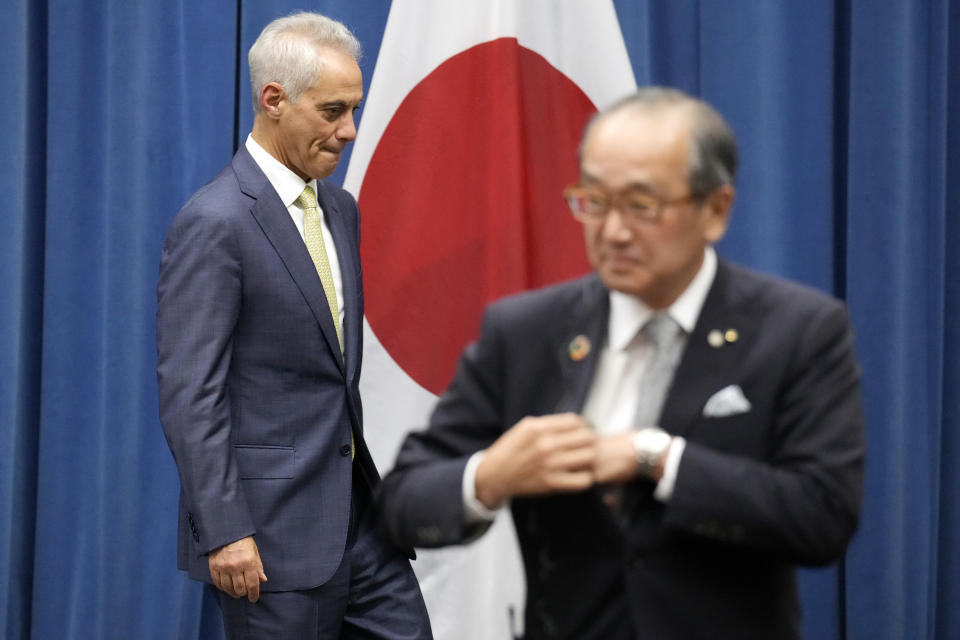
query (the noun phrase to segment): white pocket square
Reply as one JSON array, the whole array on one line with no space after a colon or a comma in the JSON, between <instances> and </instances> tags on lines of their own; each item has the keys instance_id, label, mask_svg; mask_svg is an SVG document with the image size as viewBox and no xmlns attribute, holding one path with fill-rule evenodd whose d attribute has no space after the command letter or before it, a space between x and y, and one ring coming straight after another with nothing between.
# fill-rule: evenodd
<instances>
[{"instance_id":1,"label":"white pocket square","mask_svg":"<svg viewBox=\"0 0 960 640\"><path fill-rule=\"evenodd\" d=\"M748 399L744 395L742 389L737 385L730 385L720 390L711 396L703 408L703 417L722 417L746 413L751 410L752 406Z\"/></svg>"}]
</instances>

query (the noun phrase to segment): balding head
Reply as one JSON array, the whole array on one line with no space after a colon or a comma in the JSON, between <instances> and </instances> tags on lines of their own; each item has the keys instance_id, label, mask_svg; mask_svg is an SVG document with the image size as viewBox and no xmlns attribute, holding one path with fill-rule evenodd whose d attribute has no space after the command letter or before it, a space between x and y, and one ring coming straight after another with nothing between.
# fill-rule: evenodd
<instances>
[{"instance_id":1,"label":"balding head","mask_svg":"<svg viewBox=\"0 0 960 640\"><path fill-rule=\"evenodd\" d=\"M711 105L680 90L661 87L644 87L593 116L585 129L580 149L581 158L584 145L597 126L608 119L624 121L623 126L629 126L628 120L632 116L637 115L662 119L665 125L675 124L680 120L685 121L689 135L689 185L691 194L697 201L701 201L720 185L734 186L737 166L737 148L735 136L727 122Z\"/></svg>"}]
</instances>

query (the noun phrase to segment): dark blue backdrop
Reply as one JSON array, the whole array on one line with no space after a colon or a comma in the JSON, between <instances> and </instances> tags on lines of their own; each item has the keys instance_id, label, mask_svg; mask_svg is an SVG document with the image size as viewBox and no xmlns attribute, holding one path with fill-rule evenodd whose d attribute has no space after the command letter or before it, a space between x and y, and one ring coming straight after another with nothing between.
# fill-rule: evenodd
<instances>
[{"instance_id":1,"label":"dark blue backdrop","mask_svg":"<svg viewBox=\"0 0 960 640\"><path fill-rule=\"evenodd\" d=\"M216 638L218 623L201 592L174 569L176 473L157 422L154 337L155 283L160 247L167 225L186 197L224 165L252 122L244 53L265 22L297 8L316 9L346 22L365 44L364 81L371 78L390 4L375 0L288 2L284 0L138 3L122 0L6 0L0 25L0 85L9 91L0 105L0 189L7 201L0 219L0 630L5 638ZM731 231L719 250L733 259L832 291L850 302L864 374L869 436L867 491L861 530L842 565L804 574L803 589L809 639L960 638L960 366L960 279L958 199L960 185L960 6L947 0L615 1L638 82L677 85L707 98L728 116L742 144L743 167Z\"/></svg>"}]
</instances>

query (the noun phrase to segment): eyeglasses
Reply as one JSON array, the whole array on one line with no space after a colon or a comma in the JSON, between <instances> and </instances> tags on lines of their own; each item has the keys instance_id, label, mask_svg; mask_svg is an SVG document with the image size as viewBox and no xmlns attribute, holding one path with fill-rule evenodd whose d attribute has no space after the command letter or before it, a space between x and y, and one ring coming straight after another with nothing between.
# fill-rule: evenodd
<instances>
[{"instance_id":1,"label":"eyeglasses","mask_svg":"<svg viewBox=\"0 0 960 640\"><path fill-rule=\"evenodd\" d=\"M694 201L692 195L672 200L664 200L640 188L629 188L615 194L611 194L602 188L590 186L571 185L564 190L563 195L575 219L583 223L603 222L611 209L616 207L624 224L632 226L658 221L665 207Z\"/></svg>"}]
</instances>

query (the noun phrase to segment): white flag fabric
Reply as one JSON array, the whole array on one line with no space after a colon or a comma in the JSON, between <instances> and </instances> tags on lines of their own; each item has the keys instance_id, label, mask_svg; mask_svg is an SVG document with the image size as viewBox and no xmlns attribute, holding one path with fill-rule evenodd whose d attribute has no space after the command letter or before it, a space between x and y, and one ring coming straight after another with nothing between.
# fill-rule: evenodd
<instances>
[{"instance_id":1,"label":"white flag fabric","mask_svg":"<svg viewBox=\"0 0 960 640\"><path fill-rule=\"evenodd\" d=\"M344 186L358 197L362 218L362 250L366 304L362 384L366 439L381 471L389 471L405 433L425 426L434 403L452 377L459 352L476 335L483 305L504 295L573 277L588 270L580 226L571 220L559 193L577 177L576 146L589 115L634 90L636 84L611 0L394 0L389 16ZM470 546L420 552L415 567L438 640L501 640L523 634L524 578L510 516L504 512L483 538Z\"/></svg>"}]
</instances>

